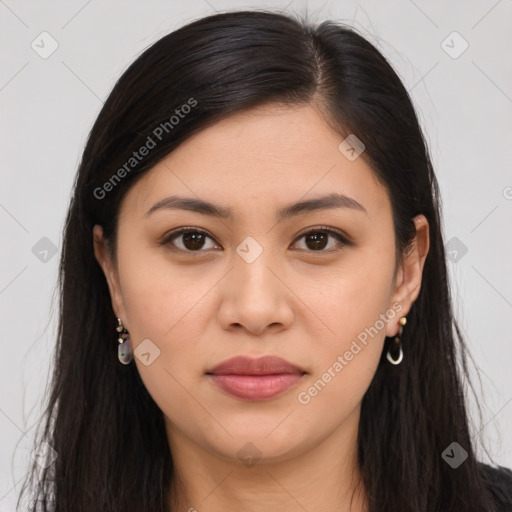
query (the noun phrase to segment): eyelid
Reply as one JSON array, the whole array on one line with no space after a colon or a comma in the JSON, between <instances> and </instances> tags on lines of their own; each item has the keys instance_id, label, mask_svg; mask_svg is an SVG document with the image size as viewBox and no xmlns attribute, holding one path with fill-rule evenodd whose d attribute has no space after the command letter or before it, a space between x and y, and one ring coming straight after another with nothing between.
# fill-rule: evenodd
<instances>
[{"instance_id":1,"label":"eyelid","mask_svg":"<svg viewBox=\"0 0 512 512\"><path fill-rule=\"evenodd\" d=\"M218 245L220 245L210 233L204 229L192 226L185 226L172 231L167 233L163 236L158 243L165 246L170 244L174 239L185 233L191 232L195 232L203 234L214 241ZM193 251L185 251L176 247L173 247L173 251L174 250L187 253L194 253L207 252L203 250Z\"/></svg>"},{"instance_id":2,"label":"eyelid","mask_svg":"<svg viewBox=\"0 0 512 512\"><path fill-rule=\"evenodd\" d=\"M327 232L332 235L336 235L340 237L344 244L348 245L352 244L351 238L345 233L341 230L329 226L325 226L319 225L321 226L314 226L310 228L307 228L303 231L298 234L295 239L296 240L301 237L312 232L319 232L323 231ZM315 251L310 251L313 252Z\"/></svg>"},{"instance_id":3,"label":"eyelid","mask_svg":"<svg viewBox=\"0 0 512 512\"><path fill-rule=\"evenodd\" d=\"M294 240L294 243L307 234L318 232L326 232L337 239L341 246L349 246L353 244L349 236L342 231L328 226L312 226L314 227L307 228L296 236ZM163 236L159 243L162 245L167 245L182 234L189 232L195 232L203 234L219 245L215 238L206 230L192 226L185 226L172 231ZM186 251L173 246L176 251L187 253L195 253L208 252L200 249L196 251ZM316 253L330 253L339 249L330 249L328 250L321 250L315 251L311 250L305 252Z\"/></svg>"}]
</instances>

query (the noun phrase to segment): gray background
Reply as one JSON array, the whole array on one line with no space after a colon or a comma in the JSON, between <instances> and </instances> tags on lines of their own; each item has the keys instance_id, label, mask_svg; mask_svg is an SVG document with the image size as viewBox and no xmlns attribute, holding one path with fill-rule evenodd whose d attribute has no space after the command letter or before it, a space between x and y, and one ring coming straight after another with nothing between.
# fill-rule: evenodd
<instances>
[{"instance_id":1,"label":"gray background","mask_svg":"<svg viewBox=\"0 0 512 512\"><path fill-rule=\"evenodd\" d=\"M512 58L512 1L339 1L227 2L219 0L155 1L75 1L47 2L0 0L1 68L0 82L1 150L0 228L1 232L0 320L0 511L12 511L31 452L33 437L44 399L56 331L57 297L54 293L59 257L61 233L71 188L86 136L116 79L141 51L165 34L192 20L218 11L257 7L280 8L309 14L313 20L333 19L353 25L381 50L392 63L411 94L426 134L442 191L445 239L448 245L455 309L473 356L481 370L482 389L476 388L485 413L481 424L474 415L473 433L483 432L490 452L498 463L512 468L512 379L511 375L512 257L512 143ZM47 57L52 44L59 46Z\"/></svg>"}]
</instances>

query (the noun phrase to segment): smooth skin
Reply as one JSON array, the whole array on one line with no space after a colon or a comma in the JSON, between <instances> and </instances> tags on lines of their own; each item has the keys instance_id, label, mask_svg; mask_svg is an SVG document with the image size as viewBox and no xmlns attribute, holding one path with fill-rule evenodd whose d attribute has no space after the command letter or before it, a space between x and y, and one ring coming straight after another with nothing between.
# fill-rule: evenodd
<instances>
[{"instance_id":1,"label":"smooth skin","mask_svg":"<svg viewBox=\"0 0 512 512\"><path fill-rule=\"evenodd\" d=\"M237 510L254 512L343 511L363 512L369 509L362 490L357 459L357 434L361 401L375 373L386 336L397 335L400 316L406 316L419 293L425 259L429 248L428 222L422 214L415 218L416 241L395 275L395 243L390 198L361 156L352 162L337 148L342 140L314 106L287 107L271 104L233 115L192 136L147 173L126 193L120 208L117 255L112 259L100 225L93 226L94 253L106 276L114 310L130 334L133 349L148 338L161 354L148 365L133 357L145 386L164 414L168 439L179 483L174 486L176 510L206 512ZM212 384L205 371L235 355L277 355L308 371L297 385L276 397L256 403L229 396ZM299 393L308 390L366 328L370 328L393 304L401 309L306 405L297 400ZM289 204L334 193L347 195L363 205L366 211L343 207L305 213L276 222L276 211ZM153 204L171 195L198 198L232 209L233 217L220 219L190 211L161 208L146 216ZM208 231L201 244L182 235L162 245L164 237L181 226ZM250 235L263 252L249 264L236 250ZM323 245L305 232L325 233L323 226L346 234L352 244L344 245L330 234ZM254 453L256 463L244 463L239 453Z\"/></svg>"}]
</instances>

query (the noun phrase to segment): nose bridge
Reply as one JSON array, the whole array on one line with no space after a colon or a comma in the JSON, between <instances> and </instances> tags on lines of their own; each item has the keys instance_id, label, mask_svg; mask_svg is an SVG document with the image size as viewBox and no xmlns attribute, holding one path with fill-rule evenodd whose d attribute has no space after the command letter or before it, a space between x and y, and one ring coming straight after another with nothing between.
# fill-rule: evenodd
<instances>
[{"instance_id":1,"label":"nose bridge","mask_svg":"<svg viewBox=\"0 0 512 512\"><path fill-rule=\"evenodd\" d=\"M273 250L264 246L251 237L247 237L239 245L233 255L233 261L230 276L223 289L220 319L226 329L234 325L241 325L254 334L259 334L264 331L267 326L274 324L289 325L293 316L292 309L287 302L286 287L275 274L279 274L280 266Z\"/></svg>"},{"instance_id":2,"label":"nose bridge","mask_svg":"<svg viewBox=\"0 0 512 512\"><path fill-rule=\"evenodd\" d=\"M271 295L275 292L276 284L276 278L270 269L278 266L273 250L266 244L261 243L251 236L247 236L239 245L236 249L236 254L233 255L234 273L234 277L238 290L238 295L242 289L250 294L252 293L254 298L261 295L265 295L267 300L270 300L269 291Z\"/></svg>"}]
</instances>

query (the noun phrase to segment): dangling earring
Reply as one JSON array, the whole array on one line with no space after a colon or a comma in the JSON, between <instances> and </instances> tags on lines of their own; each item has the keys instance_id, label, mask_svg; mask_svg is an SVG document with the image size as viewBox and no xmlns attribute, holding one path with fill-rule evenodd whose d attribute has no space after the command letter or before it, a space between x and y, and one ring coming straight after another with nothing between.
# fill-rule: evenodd
<instances>
[{"instance_id":1,"label":"dangling earring","mask_svg":"<svg viewBox=\"0 0 512 512\"><path fill-rule=\"evenodd\" d=\"M405 316L399 319L399 331L394 340L394 345L399 348L399 354L396 360L392 357L389 348L386 355L388 360L391 364L396 365L400 364L403 358L403 353L400 341L400 337L403 332L403 327L406 323L406 318Z\"/></svg>"},{"instance_id":2,"label":"dangling earring","mask_svg":"<svg viewBox=\"0 0 512 512\"><path fill-rule=\"evenodd\" d=\"M123 326L120 318L117 318L118 324L115 330L119 333L118 338L119 345L118 346L118 359L122 364L127 365L132 361L133 355L130 342L130 338L127 330Z\"/></svg>"}]
</instances>

